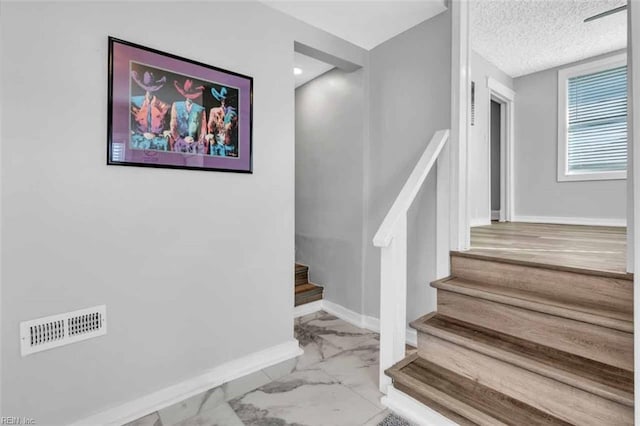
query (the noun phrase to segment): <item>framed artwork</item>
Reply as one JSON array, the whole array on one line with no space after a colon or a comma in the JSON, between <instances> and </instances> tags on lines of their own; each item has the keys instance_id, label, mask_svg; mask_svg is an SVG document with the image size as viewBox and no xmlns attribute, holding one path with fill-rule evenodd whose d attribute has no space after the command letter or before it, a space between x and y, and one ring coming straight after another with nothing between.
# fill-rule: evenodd
<instances>
[{"instance_id":1,"label":"framed artwork","mask_svg":"<svg viewBox=\"0 0 640 426\"><path fill-rule=\"evenodd\" d=\"M156 167L252 173L252 102L253 78L243 75L114 38L109 36L108 79L108 141L107 164L116 165Z\"/></svg>"}]
</instances>

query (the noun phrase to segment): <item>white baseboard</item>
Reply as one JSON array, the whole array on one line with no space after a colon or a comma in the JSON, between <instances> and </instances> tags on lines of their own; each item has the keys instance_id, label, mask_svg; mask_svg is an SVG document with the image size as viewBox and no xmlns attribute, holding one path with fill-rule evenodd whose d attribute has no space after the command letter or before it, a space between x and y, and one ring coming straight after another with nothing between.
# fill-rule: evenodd
<instances>
[{"instance_id":1,"label":"white baseboard","mask_svg":"<svg viewBox=\"0 0 640 426\"><path fill-rule=\"evenodd\" d=\"M609 226L626 227L626 219L595 218L567 217L537 216L519 216L521 215L512 217L512 222L523 222L536 223L557 224L582 225L595 226Z\"/></svg>"},{"instance_id":2,"label":"white baseboard","mask_svg":"<svg viewBox=\"0 0 640 426\"><path fill-rule=\"evenodd\" d=\"M98 424L106 426L119 426L164 408L228 382L303 354L297 340L293 340L248 355L213 368L203 374L165 388L153 393L74 422L69 426L82 426L90 424ZM294 317L300 316L323 310L355 326L379 333L379 318L359 314L333 302L322 300L299 306L294 309ZM407 343L413 346L417 346L417 331L407 327Z\"/></svg>"},{"instance_id":3,"label":"white baseboard","mask_svg":"<svg viewBox=\"0 0 640 426\"><path fill-rule=\"evenodd\" d=\"M408 327L406 333L406 343L416 348L418 347L417 336L417 330L416 330L412 328Z\"/></svg>"},{"instance_id":4,"label":"white baseboard","mask_svg":"<svg viewBox=\"0 0 640 426\"><path fill-rule=\"evenodd\" d=\"M75 422L70 426L100 425L109 426L119 426L171 405L225 383L303 354L297 340L293 339L287 342L242 357L215 367L201 375L173 385L153 393Z\"/></svg>"},{"instance_id":5,"label":"white baseboard","mask_svg":"<svg viewBox=\"0 0 640 426\"><path fill-rule=\"evenodd\" d=\"M363 328L375 332L380 333L380 320L377 318L363 315L363 320L361 328ZM414 347L417 347L417 331L411 327L407 327L406 332L406 343Z\"/></svg>"},{"instance_id":6,"label":"white baseboard","mask_svg":"<svg viewBox=\"0 0 640 426\"><path fill-rule=\"evenodd\" d=\"M335 316L359 328L371 329L371 324L375 324L376 318L369 317L358 313L333 302L326 300L322 300L323 310L330 314Z\"/></svg>"},{"instance_id":7,"label":"white baseboard","mask_svg":"<svg viewBox=\"0 0 640 426\"><path fill-rule=\"evenodd\" d=\"M396 389L392 386L389 386L386 396L382 397L381 402L392 411L409 421L421 426L457 426L457 424L404 393Z\"/></svg>"},{"instance_id":8,"label":"white baseboard","mask_svg":"<svg viewBox=\"0 0 640 426\"><path fill-rule=\"evenodd\" d=\"M470 227L486 226L491 225L491 219L489 218L475 218L470 220Z\"/></svg>"},{"instance_id":9,"label":"white baseboard","mask_svg":"<svg viewBox=\"0 0 640 426\"><path fill-rule=\"evenodd\" d=\"M327 300L323 300L296 307L294 310L294 318L301 316L299 313L304 311L297 309L313 304L307 312L301 315L305 315L322 310L355 326L360 328L379 333L380 329L379 319L374 317L358 313L333 302ZM417 347L417 332L414 328L407 327L406 336L407 343L412 346Z\"/></svg>"},{"instance_id":10,"label":"white baseboard","mask_svg":"<svg viewBox=\"0 0 640 426\"><path fill-rule=\"evenodd\" d=\"M313 302L312 302L301 305L294 307L294 318L296 318L314 313L322 310L322 300L318 300Z\"/></svg>"},{"instance_id":11,"label":"white baseboard","mask_svg":"<svg viewBox=\"0 0 640 426\"><path fill-rule=\"evenodd\" d=\"M498 210L492 210L491 213L491 220L494 221L500 220L500 211Z\"/></svg>"}]
</instances>

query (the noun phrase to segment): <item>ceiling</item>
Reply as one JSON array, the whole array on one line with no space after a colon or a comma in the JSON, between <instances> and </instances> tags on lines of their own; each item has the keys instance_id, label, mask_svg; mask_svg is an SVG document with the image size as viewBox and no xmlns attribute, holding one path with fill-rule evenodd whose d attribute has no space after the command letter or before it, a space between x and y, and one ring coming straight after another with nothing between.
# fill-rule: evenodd
<instances>
[{"instance_id":1,"label":"ceiling","mask_svg":"<svg viewBox=\"0 0 640 426\"><path fill-rule=\"evenodd\" d=\"M477 0L470 3L470 31L471 47L482 56L512 77L516 77L617 50L626 47L627 28L626 24L627 12L618 13L587 23L582 22L586 18L625 4L625 0Z\"/></svg>"},{"instance_id":2,"label":"ceiling","mask_svg":"<svg viewBox=\"0 0 640 426\"><path fill-rule=\"evenodd\" d=\"M294 1L262 0L268 5L311 25L333 34L356 45L368 50L420 23L446 10L445 0L407 0L383 1L352 0L334 1L302 0Z\"/></svg>"},{"instance_id":3,"label":"ceiling","mask_svg":"<svg viewBox=\"0 0 640 426\"><path fill-rule=\"evenodd\" d=\"M310 57L294 51L294 67L298 68L303 72L298 75L294 75L295 79L295 86L296 88L321 75L334 68L334 66Z\"/></svg>"}]
</instances>

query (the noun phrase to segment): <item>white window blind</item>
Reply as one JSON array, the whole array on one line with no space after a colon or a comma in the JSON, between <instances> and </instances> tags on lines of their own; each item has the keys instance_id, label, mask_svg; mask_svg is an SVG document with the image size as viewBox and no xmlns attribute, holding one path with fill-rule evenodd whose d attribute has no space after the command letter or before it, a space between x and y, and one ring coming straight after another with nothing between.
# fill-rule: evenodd
<instances>
[{"instance_id":1,"label":"white window blind","mask_svg":"<svg viewBox=\"0 0 640 426\"><path fill-rule=\"evenodd\" d=\"M567 82L567 106L568 110L567 147L567 172L574 173L612 172L626 170L627 160L627 66L619 66L611 69L569 78Z\"/></svg>"}]
</instances>

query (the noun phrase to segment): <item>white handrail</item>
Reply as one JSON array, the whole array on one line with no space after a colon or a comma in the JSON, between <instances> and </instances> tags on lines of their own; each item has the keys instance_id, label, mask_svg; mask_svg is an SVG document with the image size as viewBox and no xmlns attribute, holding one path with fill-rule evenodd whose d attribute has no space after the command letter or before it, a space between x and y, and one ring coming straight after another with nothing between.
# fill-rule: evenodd
<instances>
[{"instance_id":1,"label":"white handrail","mask_svg":"<svg viewBox=\"0 0 640 426\"><path fill-rule=\"evenodd\" d=\"M382 223L374 237L373 242L376 247L387 247L391 242L393 235L395 225L401 216L407 212L411 205L449 137L450 130L446 129L436 132L422 155Z\"/></svg>"},{"instance_id":2,"label":"white handrail","mask_svg":"<svg viewBox=\"0 0 640 426\"><path fill-rule=\"evenodd\" d=\"M381 248L380 313L380 357L379 386L381 391L386 394L391 381L384 371L405 357L407 319L406 314L407 271L407 212L433 166L437 160L436 215L436 277L441 278L449 274L449 237L450 225L449 221L450 187L449 151L447 143L450 134L448 129L436 132L420 158L379 228L373 240L374 245Z\"/></svg>"}]
</instances>

